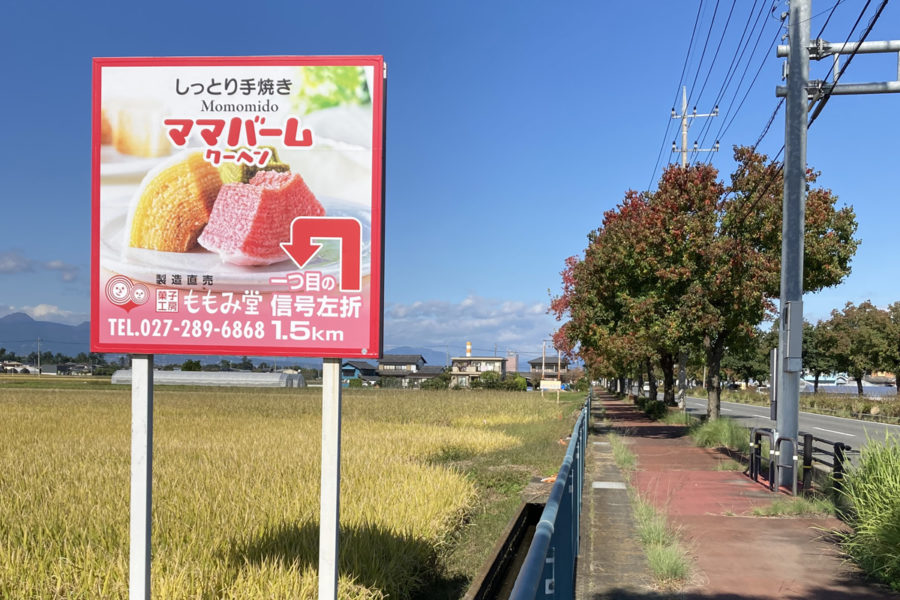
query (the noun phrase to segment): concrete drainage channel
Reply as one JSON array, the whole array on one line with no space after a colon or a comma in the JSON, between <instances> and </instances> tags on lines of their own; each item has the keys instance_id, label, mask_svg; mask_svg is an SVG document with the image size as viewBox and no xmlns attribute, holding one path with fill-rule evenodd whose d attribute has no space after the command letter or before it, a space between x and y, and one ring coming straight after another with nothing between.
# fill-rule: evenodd
<instances>
[{"instance_id":1,"label":"concrete drainage channel","mask_svg":"<svg viewBox=\"0 0 900 600\"><path fill-rule=\"evenodd\" d=\"M466 599L502 599L531 600L548 595L555 597L568 597L574 595L575 577L579 548L581 512L585 465L585 457L592 397L588 395L574 426L563 461L544 502L526 502L511 522L483 572L472 585Z\"/></svg>"},{"instance_id":2,"label":"concrete drainage channel","mask_svg":"<svg viewBox=\"0 0 900 600\"><path fill-rule=\"evenodd\" d=\"M542 514L545 504L536 502L524 502L508 525L485 565L473 581L464 600L499 600L508 598L524 561L532 541L536 526Z\"/></svg>"}]
</instances>

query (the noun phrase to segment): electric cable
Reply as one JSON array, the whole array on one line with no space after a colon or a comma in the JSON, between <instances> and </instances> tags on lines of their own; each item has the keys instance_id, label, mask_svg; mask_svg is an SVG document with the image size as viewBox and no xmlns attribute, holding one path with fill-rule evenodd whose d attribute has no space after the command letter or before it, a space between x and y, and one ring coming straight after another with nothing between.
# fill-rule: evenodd
<instances>
[{"instance_id":1,"label":"electric cable","mask_svg":"<svg viewBox=\"0 0 900 600\"><path fill-rule=\"evenodd\" d=\"M678 91L683 83L695 35L702 11L703 0L701 0L699 4L697 13L684 63L681 75L673 101L673 108L676 101L677 103ZM651 173L650 181L646 190L650 190L663 152L666 146L666 140L668 137L668 133L672 120L671 118L667 118L667 124L662 141L654 167Z\"/></svg>"}]
</instances>

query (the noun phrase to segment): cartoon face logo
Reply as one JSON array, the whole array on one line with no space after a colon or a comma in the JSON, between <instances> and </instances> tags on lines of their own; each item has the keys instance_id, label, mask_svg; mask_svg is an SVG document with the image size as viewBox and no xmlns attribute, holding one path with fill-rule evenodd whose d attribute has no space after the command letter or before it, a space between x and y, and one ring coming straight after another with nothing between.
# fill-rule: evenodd
<instances>
[{"instance_id":1,"label":"cartoon face logo","mask_svg":"<svg viewBox=\"0 0 900 600\"><path fill-rule=\"evenodd\" d=\"M113 299L120 300L127 298L128 292L128 288L124 283L120 282L116 282L113 286L111 292Z\"/></svg>"},{"instance_id":2,"label":"cartoon face logo","mask_svg":"<svg viewBox=\"0 0 900 600\"><path fill-rule=\"evenodd\" d=\"M131 280L121 275L117 275L110 278L106 285L106 295L108 300L115 305L122 305L127 303L131 298L131 294L133 286Z\"/></svg>"},{"instance_id":3,"label":"cartoon face logo","mask_svg":"<svg viewBox=\"0 0 900 600\"><path fill-rule=\"evenodd\" d=\"M134 303L138 305L142 305L148 301L150 296L149 289L145 285L141 284L135 284L131 292L131 298Z\"/></svg>"}]
</instances>

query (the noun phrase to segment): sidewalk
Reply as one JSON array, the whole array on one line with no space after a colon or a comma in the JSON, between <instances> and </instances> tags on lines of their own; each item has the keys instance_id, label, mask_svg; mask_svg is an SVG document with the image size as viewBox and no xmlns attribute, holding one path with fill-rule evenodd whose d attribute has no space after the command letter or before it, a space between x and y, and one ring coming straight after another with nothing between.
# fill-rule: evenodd
<instances>
[{"instance_id":1,"label":"sidewalk","mask_svg":"<svg viewBox=\"0 0 900 600\"><path fill-rule=\"evenodd\" d=\"M852 564L844 561L823 531L842 527L842 522L832 518L766 518L749 516L753 507L770 503L776 496L738 471L717 470L717 464L730 459L716 450L695 447L684 428L651 421L634 405L610 395L598 395L595 401L586 467L582 521L581 554L578 567L576 597L580 600L629 600L667 598L730 600L768 599L879 600L900 598L885 587L866 583ZM602 416L603 410L610 426L637 456L637 466L631 484L669 518L669 523L680 529L682 542L693 558L694 575L682 591L667 594L655 591L634 526L627 491L621 488L625 478L614 464Z\"/></svg>"}]
</instances>

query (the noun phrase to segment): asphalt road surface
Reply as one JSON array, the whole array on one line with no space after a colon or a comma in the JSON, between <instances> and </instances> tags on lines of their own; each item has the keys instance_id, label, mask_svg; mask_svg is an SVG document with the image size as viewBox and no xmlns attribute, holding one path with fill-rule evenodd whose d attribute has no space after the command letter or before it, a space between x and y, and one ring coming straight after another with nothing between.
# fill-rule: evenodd
<instances>
[{"instance_id":1,"label":"asphalt road surface","mask_svg":"<svg viewBox=\"0 0 900 600\"><path fill-rule=\"evenodd\" d=\"M882 441L888 436L900 441L900 426L804 412L799 413L799 430L833 442L844 442L857 451L869 440ZM722 401L720 407L722 415L729 417L748 428L755 427L775 428L775 422L769 419L770 410L768 406L756 406ZM687 411L692 415L705 415L707 411L707 399L687 397L686 402ZM849 454L852 462L858 452L853 452Z\"/></svg>"}]
</instances>

